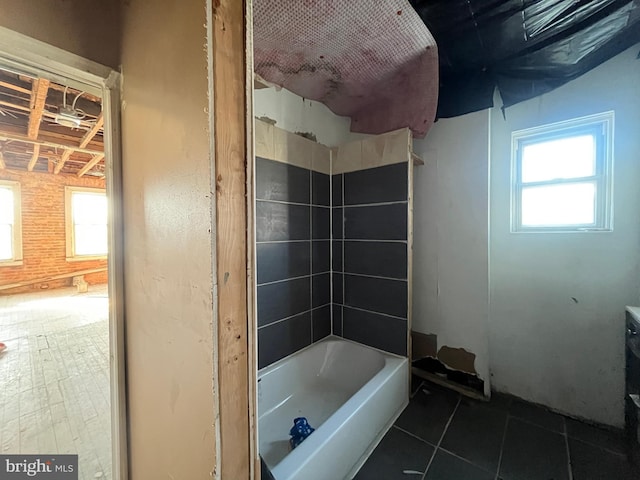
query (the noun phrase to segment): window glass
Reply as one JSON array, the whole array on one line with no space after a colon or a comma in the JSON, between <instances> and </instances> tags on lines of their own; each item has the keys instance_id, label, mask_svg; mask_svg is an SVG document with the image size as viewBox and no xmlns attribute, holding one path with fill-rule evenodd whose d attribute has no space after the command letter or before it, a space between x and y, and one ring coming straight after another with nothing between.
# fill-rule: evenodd
<instances>
[{"instance_id":1,"label":"window glass","mask_svg":"<svg viewBox=\"0 0 640 480\"><path fill-rule=\"evenodd\" d=\"M577 183L575 184L564 184L523 187L522 194L522 225L526 227L546 226L579 225L589 226L595 224L595 199L596 187L594 183Z\"/></svg>"},{"instance_id":2,"label":"window glass","mask_svg":"<svg viewBox=\"0 0 640 480\"><path fill-rule=\"evenodd\" d=\"M107 247L107 199L105 194L85 192L72 192L72 209L74 244L74 255L78 256L95 255L106 255L108 250Z\"/></svg>"},{"instance_id":3,"label":"window glass","mask_svg":"<svg viewBox=\"0 0 640 480\"><path fill-rule=\"evenodd\" d=\"M14 198L14 193L12 188L0 186L0 260L10 260L14 258L13 233L14 215L15 211Z\"/></svg>"},{"instance_id":4,"label":"window glass","mask_svg":"<svg viewBox=\"0 0 640 480\"><path fill-rule=\"evenodd\" d=\"M15 210L14 199L14 193L12 188L0 186L0 224L14 224L14 214Z\"/></svg>"},{"instance_id":5,"label":"window glass","mask_svg":"<svg viewBox=\"0 0 640 480\"><path fill-rule=\"evenodd\" d=\"M5 224L0 223L0 260L11 260L13 257L13 233L11 225Z\"/></svg>"},{"instance_id":6,"label":"window glass","mask_svg":"<svg viewBox=\"0 0 640 480\"><path fill-rule=\"evenodd\" d=\"M522 145L522 183L545 181L559 179L567 179L591 176L595 175L596 166L595 161L595 142L592 135L581 135Z\"/></svg>"},{"instance_id":7,"label":"window glass","mask_svg":"<svg viewBox=\"0 0 640 480\"><path fill-rule=\"evenodd\" d=\"M511 232L563 232L612 231L612 187L614 112L606 112L575 119L513 132L512 137Z\"/></svg>"}]
</instances>

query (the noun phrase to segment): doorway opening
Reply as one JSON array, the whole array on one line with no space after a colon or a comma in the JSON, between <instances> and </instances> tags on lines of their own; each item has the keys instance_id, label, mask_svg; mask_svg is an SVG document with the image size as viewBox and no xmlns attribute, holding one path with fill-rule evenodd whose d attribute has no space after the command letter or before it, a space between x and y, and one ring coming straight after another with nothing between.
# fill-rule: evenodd
<instances>
[{"instance_id":1,"label":"doorway opening","mask_svg":"<svg viewBox=\"0 0 640 480\"><path fill-rule=\"evenodd\" d=\"M3 455L78 455L78 479L125 479L124 394L121 276L119 188L117 106L112 99L118 75L105 68L13 32L1 31L0 36L0 343L0 417L0 447Z\"/></svg>"}]
</instances>

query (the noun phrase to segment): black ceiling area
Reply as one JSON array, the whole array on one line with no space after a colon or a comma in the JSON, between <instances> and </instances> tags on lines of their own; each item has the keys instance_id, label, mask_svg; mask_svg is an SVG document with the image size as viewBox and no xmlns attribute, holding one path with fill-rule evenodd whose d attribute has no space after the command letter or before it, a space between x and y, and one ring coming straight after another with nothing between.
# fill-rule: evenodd
<instances>
[{"instance_id":1,"label":"black ceiling area","mask_svg":"<svg viewBox=\"0 0 640 480\"><path fill-rule=\"evenodd\" d=\"M505 108L550 91L583 74L640 41L640 0L409 0L432 33L438 45L440 69L440 89L437 117L442 118L452 117L492 107L495 87L499 90Z\"/></svg>"}]
</instances>

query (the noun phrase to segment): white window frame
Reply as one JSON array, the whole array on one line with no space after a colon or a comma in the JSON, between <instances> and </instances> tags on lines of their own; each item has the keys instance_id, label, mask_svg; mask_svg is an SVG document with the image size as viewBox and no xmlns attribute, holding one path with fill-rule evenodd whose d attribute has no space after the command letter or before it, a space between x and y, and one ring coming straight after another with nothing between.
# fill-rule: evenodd
<instances>
[{"instance_id":1,"label":"white window frame","mask_svg":"<svg viewBox=\"0 0 640 480\"><path fill-rule=\"evenodd\" d=\"M74 193L80 192L106 195L106 189L84 187L66 186L65 189L65 220L66 242L66 260L70 262L97 260L103 260L108 258L108 255L76 255L75 250L75 233L72 208L72 197Z\"/></svg>"},{"instance_id":2,"label":"white window frame","mask_svg":"<svg viewBox=\"0 0 640 480\"><path fill-rule=\"evenodd\" d=\"M0 260L0 267L5 266L19 266L23 264L22 237L22 225L21 202L21 191L19 182L4 180L0 180L0 186L8 187L12 190L14 198L14 210L13 239L13 258L6 260Z\"/></svg>"},{"instance_id":3,"label":"white window frame","mask_svg":"<svg viewBox=\"0 0 640 480\"><path fill-rule=\"evenodd\" d=\"M610 111L565 121L512 132L511 178L511 233L562 233L613 232L613 166L614 112ZM522 183L521 178L521 153L523 145L578 135L582 133L592 134L596 139L596 161L595 176L570 179L557 179L546 181ZM522 225L522 191L524 186L554 185L578 183L582 183L590 181L596 183L595 219L593 224L573 225L558 225L527 227Z\"/></svg>"}]
</instances>

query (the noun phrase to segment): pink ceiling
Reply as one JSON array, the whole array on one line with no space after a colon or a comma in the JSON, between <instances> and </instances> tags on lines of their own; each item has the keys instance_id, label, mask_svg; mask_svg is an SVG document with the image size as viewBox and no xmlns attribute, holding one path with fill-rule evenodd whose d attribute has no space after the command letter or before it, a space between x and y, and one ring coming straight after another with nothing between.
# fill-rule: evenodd
<instances>
[{"instance_id":1,"label":"pink ceiling","mask_svg":"<svg viewBox=\"0 0 640 480\"><path fill-rule=\"evenodd\" d=\"M303 97L324 103L336 114L352 117L351 131L361 133L378 134L408 126L417 137L423 137L432 125L435 118L438 90L438 62L437 47L432 35L407 0L380 0L373 2L357 0L254 0L254 70L266 80L281 86Z\"/></svg>"}]
</instances>

